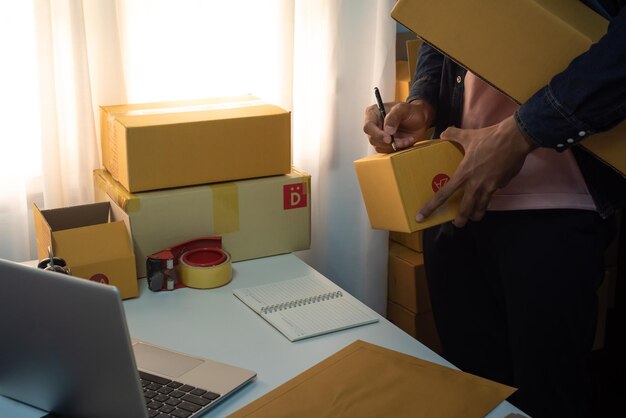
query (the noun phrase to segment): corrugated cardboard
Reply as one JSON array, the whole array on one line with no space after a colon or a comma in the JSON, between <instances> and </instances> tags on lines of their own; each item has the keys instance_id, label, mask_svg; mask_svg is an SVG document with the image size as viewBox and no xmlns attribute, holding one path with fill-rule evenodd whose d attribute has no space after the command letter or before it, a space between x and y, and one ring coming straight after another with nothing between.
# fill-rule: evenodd
<instances>
[{"instance_id":1,"label":"corrugated cardboard","mask_svg":"<svg viewBox=\"0 0 626 418\"><path fill-rule=\"evenodd\" d=\"M410 82L409 65L408 61L396 60L396 78L395 97L395 101L404 102L407 98L409 94Z\"/></svg>"},{"instance_id":2,"label":"corrugated cardboard","mask_svg":"<svg viewBox=\"0 0 626 418\"><path fill-rule=\"evenodd\" d=\"M253 95L192 101L101 106L100 111L102 156L104 166L129 192L135 192L283 174L289 173L291 166L291 130L290 113L282 108L262 102Z\"/></svg>"},{"instance_id":3,"label":"corrugated cardboard","mask_svg":"<svg viewBox=\"0 0 626 418\"><path fill-rule=\"evenodd\" d=\"M431 309L428 286L424 265L423 255L395 242L389 242L388 267L388 298L392 301L415 313L420 313L432 310Z\"/></svg>"},{"instance_id":4,"label":"corrugated cardboard","mask_svg":"<svg viewBox=\"0 0 626 418\"><path fill-rule=\"evenodd\" d=\"M48 247L51 246L54 256L64 258L73 276L106 283L117 287L124 299L139 296L134 255L128 229L124 222L118 218L114 208L108 203L91 204L53 209L40 210L34 203L33 207L35 228L39 261L48 258Z\"/></svg>"},{"instance_id":5,"label":"corrugated cardboard","mask_svg":"<svg viewBox=\"0 0 626 418\"><path fill-rule=\"evenodd\" d=\"M231 255L232 262L308 249L310 244L310 175L294 168L290 174L253 179L131 194L111 177L109 173L102 169L93 171L96 201L106 201L122 209L125 217L130 225L136 257L138 278L146 275L146 260L147 256L182 242L205 236L221 235L223 248Z\"/></svg>"},{"instance_id":6,"label":"corrugated cardboard","mask_svg":"<svg viewBox=\"0 0 626 418\"><path fill-rule=\"evenodd\" d=\"M608 21L579 1L543 0L520 0L509 2L497 0L485 0L478 2L469 2L461 0L398 0L390 14L394 19L417 34L421 39L437 48L500 90L519 103L524 103L555 75L565 69L572 59L584 52L607 31ZM626 121L611 130L594 135L580 143L599 158L622 173L626 172Z\"/></svg>"},{"instance_id":7,"label":"corrugated cardboard","mask_svg":"<svg viewBox=\"0 0 626 418\"><path fill-rule=\"evenodd\" d=\"M409 70L409 77L411 81L414 75L417 66L418 56L418 52L420 47L423 42L421 39L416 39L414 40L410 40L406 41L406 47L408 60Z\"/></svg>"},{"instance_id":8,"label":"corrugated cardboard","mask_svg":"<svg viewBox=\"0 0 626 418\"><path fill-rule=\"evenodd\" d=\"M456 215L462 192L458 190L453 196L422 223L416 223L415 217L419 210L452 175L463 157L461 149L451 141L441 140L429 140L420 142L409 148L392 154L374 154L355 161L354 163L363 198L372 228L400 232L413 232L452 220Z\"/></svg>"},{"instance_id":9,"label":"corrugated cardboard","mask_svg":"<svg viewBox=\"0 0 626 418\"><path fill-rule=\"evenodd\" d=\"M395 54L396 60L401 60L405 61L408 59L407 55L407 51L405 47L406 43L409 41L417 39L417 36L411 31L405 28L398 27L396 31L396 47Z\"/></svg>"},{"instance_id":10,"label":"corrugated cardboard","mask_svg":"<svg viewBox=\"0 0 626 418\"><path fill-rule=\"evenodd\" d=\"M395 325L424 344L437 353L441 353L441 346L436 328L432 311L417 313L411 311L388 299L387 308L387 319Z\"/></svg>"},{"instance_id":11,"label":"corrugated cardboard","mask_svg":"<svg viewBox=\"0 0 626 418\"><path fill-rule=\"evenodd\" d=\"M406 233L391 231L389 234L389 238L390 240L401 244L417 252L423 252L423 240L422 236L423 232L419 231L412 233Z\"/></svg>"}]
</instances>

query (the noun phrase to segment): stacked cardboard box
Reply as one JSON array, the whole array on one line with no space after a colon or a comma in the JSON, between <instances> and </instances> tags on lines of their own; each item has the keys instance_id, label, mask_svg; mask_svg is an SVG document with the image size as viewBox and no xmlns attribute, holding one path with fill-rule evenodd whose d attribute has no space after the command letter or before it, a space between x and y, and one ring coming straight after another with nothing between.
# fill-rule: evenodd
<instances>
[{"instance_id":1,"label":"stacked cardboard box","mask_svg":"<svg viewBox=\"0 0 626 418\"><path fill-rule=\"evenodd\" d=\"M395 97L396 101L405 102L409 94L410 84L416 68L419 48L423 42L419 39L411 39L405 40L402 48L399 48L400 41L406 37L401 37L399 33L396 40L397 44L397 50L405 50L401 57L397 53L396 60L396 84Z\"/></svg>"},{"instance_id":2,"label":"stacked cardboard box","mask_svg":"<svg viewBox=\"0 0 626 418\"><path fill-rule=\"evenodd\" d=\"M280 107L268 104L253 96L248 95L205 100L104 106L100 110L102 159L104 166L118 182L131 193L145 191L276 175L287 174L291 171L291 130L290 113Z\"/></svg>"},{"instance_id":3,"label":"stacked cardboard box","mask_svg":"<svg viewBox=\"0 0 626 418\"><path fill-rule=\"evenodd\" d=\"M409 65L408 61L404 60L396 60L396 74L395 97L395 101L400 102L405 101L409 94L409 90L411 78L409 71Z\"/></svg>"},{"instance_id":4,"label":"stacked cardboard box","mask_svg":"<svg viewBox=\"0 0 626 418\"><path fill-rule=\"evenodd\" d=\"M199 237L217 235L222 237L222 245L229 253L233 262L307 249L310 243L310 204L309 200L310 176L294 168L290 174L252 179L133 193L128 192L104 169L94 171L94 186L97 201L108 202L123 213L123 219L129 224L132 234L136 261L137 277L146 276L146 258L150 255L176 244Z\"/></svg>"},{"instance_id":5,"label":"stacked cardboard box","mask_svg":"<svg viewBox=\"0 0 626 418\"><path fill-rule=\"evenodd\" d=\"M94 170L93 179L97 203L65 208L42 210L34 207L39 259L47 258L49 251L66 260L74 275L111 284L118 287L123 298L137 297L137 277L145 277L147 256L186 241L202 237L219 235L224 248L231 256L231 262L307 249L310 243L310 176L291 166L291 113L250 95L203 100L102 106L100 110L101 145L103 169Z\"/></svg>"},{"instance_id":6,"label":"stacked cardboard box","mask_svg":"<svg viewBox=\"0 0 626 418\"><path fill-rule=\"evenodd\" d=\"M389 240L387 319L436 352L441 352L441 350L432 312L422 254L397 242Z\"/></svg>"},{"instance_id":7,"label":"stacked cardboard box","mask_svg":"<svg viewBox=\"0 0 626 418\"><path fill-rule=\"evenodd\" d=\"M121 213L131 232L135 257L137 277L146 277L146 257L166 248L200 237L219 236L232 261L238 261L307 249L310 244L310 175L291 166L291 128L290 113L282 108L268 104L252 95L193 101L101 106L101 143L104 169L94 170L93 177L96 201L108 203Z\"/></svg>"}]
</instances>

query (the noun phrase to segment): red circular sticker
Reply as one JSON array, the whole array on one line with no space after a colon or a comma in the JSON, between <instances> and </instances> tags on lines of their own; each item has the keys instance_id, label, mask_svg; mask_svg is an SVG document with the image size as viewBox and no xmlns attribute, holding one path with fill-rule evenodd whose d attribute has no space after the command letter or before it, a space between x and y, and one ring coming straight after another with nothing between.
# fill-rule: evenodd
<instances>
[{"instance_id":1,"label":"red circular sticker","mask_svg":"<svg viewBox=\"0 0 626 418\"><path fill-rule=\"evenodd\" d=\"M101 273L94 274L96 275L91 276L89 280L105 284L109 284L109 280L107 276Z\"/></svg>"},{"instance_id":2,"label":"red circular sticker","mask_svg":"<svg viewBox=\"0 0 626 418\"><path fill-rule=\"evenodd\" d=\"M435 175L432 180L432 188L434 192L436 192L442 188L449 180L450 178L447 174L443 173L438 173L440 174Z\"/></svg>"}]
</instances>

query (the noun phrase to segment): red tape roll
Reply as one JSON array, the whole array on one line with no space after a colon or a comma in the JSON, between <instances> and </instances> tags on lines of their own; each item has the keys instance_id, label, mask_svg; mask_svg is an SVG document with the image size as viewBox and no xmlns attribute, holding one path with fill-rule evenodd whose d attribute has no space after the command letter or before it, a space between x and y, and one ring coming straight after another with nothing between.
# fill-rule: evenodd
<instances>
[{"instance_id":1,"label":"red tape roll","mask_svg":"<svg viewBox=\"0 0 626 418\"><path fill-rule=\"evenodd\" d=\"M165 269L165 264L168 259L172 259L180 280L175 286L175 288L187 286L197 288L212 288L221 286L229 282L232 277L232 268L229 254L222 249L221 237L203 237L181 243L148 256L148 280L150 281L152 273L152 268L150 261L161 260L161 270Z\"/></svg>"}]
</instances>

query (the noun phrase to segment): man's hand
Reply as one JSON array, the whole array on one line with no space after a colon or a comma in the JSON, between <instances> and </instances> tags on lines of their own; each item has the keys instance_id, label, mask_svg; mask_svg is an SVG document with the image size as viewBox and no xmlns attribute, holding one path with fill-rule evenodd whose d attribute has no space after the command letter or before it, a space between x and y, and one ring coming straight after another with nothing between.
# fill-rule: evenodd
<instances>
[{"instance_id":1,"label":"man's hand","mask_svg":"<svg viewBox=\"0 0 626 418\"><path fill-rule=\"evenodd\" d=\"M392 104L386 116L385 121L381 120L380 113L376 105L368 106L365 111L365 118L363 130L368 136L370 144L380 153L389 153L393 152L391 144L391 136L393 135L396 148L398 150L410 147L419 140L427 139L425 136L428 129L434 119L434 112L432 106L427 102L420 100L416 100L410 103L405 103L401 102Z\"/></svg>"},{"instance_id":2,"label":"man's hand","mask_svg":"<svg viewBox=\"0 0 626 418\"><path fill-rule=\"evenodd\" d=\"M463 227L469 220L478 221L482 219L493 194L496 190L505 186L518 174L524 163L526 156L537 146L524 136L517 126L515 120L512 116L495 125L479 129L466 129L448 128L441 134L441 138L457 142L465 149L465 155L452 177L424 206L416 216L417 222L421 222L445 202L456 190L463 188L464 192L457 216L453 223L456 227Z\"/></svg>"}]
</instances>

